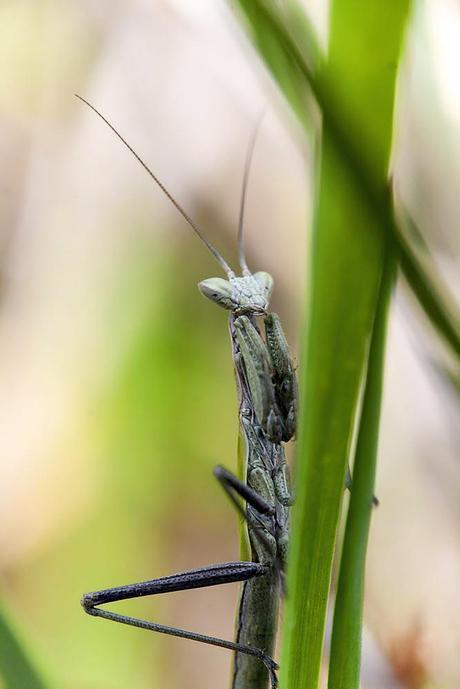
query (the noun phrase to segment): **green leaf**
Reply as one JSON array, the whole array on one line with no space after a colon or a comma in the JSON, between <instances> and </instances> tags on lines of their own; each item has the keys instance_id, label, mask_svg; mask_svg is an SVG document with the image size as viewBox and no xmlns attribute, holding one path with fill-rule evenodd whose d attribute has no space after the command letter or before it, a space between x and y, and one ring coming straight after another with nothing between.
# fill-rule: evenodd
<instances>
[{"instance_id":1,"label":"green leaf","mask_svg":"<svg viewBox=\"0 0 460 689\"><path fill-rule=\"evenodd\" d=\"M281 686L291 689L316 689L319 679L326 613L337 528L349 451L380 291L385 258L393 241L397 241L387 178L392 136L392 123L396 74L409 1L384 3L372 0L365 4L350 0L333 0L331 8L330 50L327 63L312 71L308 42L303 45L293 33L286 16L274 8L274 2L240 2L250 22L253 34L259 36L261 30L269 31L278 50L285 53L293 69L297 68L316 97L323 113L323 129L317 205L315 210L308 301L307 329L303 348L301 382L301 421L296 472L296 503L294 510L281 667ZM359 667L359 639L347 647ZM358 558L350 566L359 566ZM356 615L357 630L361 622Z\"/></svg>"},{"instance_id":2,"label":"green leaf","mask_svg":"<svg viewBox=\"0 0 460 689\"><path fill-rule=\"evenodd\" d=\"M375 229L392 235L398 248L400 265L409 284L431 322L458 358L460 354L460 325L458 312L449 302L448 292L432 261L428 264L419 260L403 230L394 217L391 190L375 172L374 156L380 157L384 151L370 136L386 108L383 90L374 89L375 103L366 122L356 116L359 88L364 88L366 80L372 80L372 60L374 53L374 37L388 59L382 70L383 79L392 73L396 67L389 48L382 46L381 35L391 36L393 18L400 11L405 12L407 1L381 3L379 18L382 24L373 23L373 4L350 2L350 22L345 25L352 29L349 42L345 38L339 54L344 56L343 64L332 56L333 66L341 74L345 67L362 69L358 76L363 86L352 85L357 97L351 96L345 86L349 82L331 78L331 69L323 70L317 43L311 36L311 31L304 31L304 41L299 38L299 26L293 26L294 7L298 16L301 10L295 2L286 4L290 12L282 11L269 0L239 0L239 4L246 16L254 41L282 90L309 133L312 119L301 110L300 100L295 90L295 83L300 84L303 100L312 112L307 89L311 90L321 109L324 125L337 154L361 188L364 202L369 205L370 211L375 217ZM355 35L353 31L366 22L369 29L366 51L360 60L354 41ZM271 68L274 61L290 65L287 79L282 70Z\"/></svg>"},{"instance_id":3,"label":"green leaf","mask_svg":"<svg viewBox=\"0 0 460 689\"><path fill-rule=\"evenodd\" d=\"M312 110L313 105L311 87L292 52L286 48L277 30L277 20L269 4L264 2L248 0L239 0L239 4L245 13L255 45L297 116L307 132L311 132L313 119ZM309 47L307 59L309 72L316 69L322 58L314 31L306 15L297 5L293 3L289 14L292 36L296 36L300 43L306 43Z\"/></svg>"},{"instance_id":4,"label":"green leaf","mask_svg":"<svg viewBox=\"0 0 460 689\"><path fill-rule=\"evenodd\" d=\"M0 608L0 684L3 679L5 689L46 689L46 685L41 678L32 661L26 648L25 644L4 608Z\"/></svg>"},{"instance_id":5,"label":"green leaf","mask_svg":"<svg viewBox=\"0 0 460 689\"><path fill-rule=\"evenodd\" d=\"M335 87L342 109L333 112L336 119L340 117L340 132L347 131L353 143L360 141L363 151L360 164L374 184L378 204L369 203L369 196L350 160L337 145L336 130L326 117L323 122L322 158L318 204L315 218L310 291L310 318L303 360L303 429L300 435L297 476L297 504L294 510L286 616L287 620L282 657L282 685L293 689L318 687L328 597L337 526L348 458L363 373L365 369L381 281L384 258L391 235L378 231L386 185L391 144L394 95L398 60L409 3L382 3L378 0L361 5L349 0L336 0L332 3L329 58L322 76L323 83ZM359 655L360 636L358 632L357 648L351 639L342 638L356 665Z\"/></svg>"}]
</instances>

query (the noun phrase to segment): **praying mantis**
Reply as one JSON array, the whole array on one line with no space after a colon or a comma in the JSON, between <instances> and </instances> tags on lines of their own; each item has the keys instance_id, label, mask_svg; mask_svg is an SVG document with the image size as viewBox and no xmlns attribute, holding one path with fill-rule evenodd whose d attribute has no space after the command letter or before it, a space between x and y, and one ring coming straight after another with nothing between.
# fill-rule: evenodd
<instances>
[{"instance_id":1,"label":"praying mantis","mask_svg":"<svg viewBox=\"0 0 460 689\"><path fill-rule=\"evenodd\" d=\"M297 387L295 370L278 316L269 312L269 303L274 280L268 272L251 272L246 262L243 238L244 208L249 171L258 127L254 131L246 157L238 227L239 266L242 274L238 277L223 257L147 165L115 128L95 107L81 96L76 96L103 120L144 168L219 263L227 277L206 278L197 285L201 293L216 304L229 311L229 326L233 361L238 391L240 432L245 442L246 456L245 481L239 478L220 465L215 468L214 475L246 522L252 560L219 564L133 584L114 587L84 594L81 603L87 614L128 625L222 647L234 652L231 689L266 689L269 681L272 689L277 687L277 665L272 657L277 625L279 602L284 589L289 536L289 514L292 503L288 466L283 445L295 435L297 407ZM172 627L114 612L100 606L117 601L182 590L213 586L231 582L241 582L242 586L237 616L235 641L230 641ZM259 324L259 319L263 319L263 336Z\"/></svg>"}]
</instances>

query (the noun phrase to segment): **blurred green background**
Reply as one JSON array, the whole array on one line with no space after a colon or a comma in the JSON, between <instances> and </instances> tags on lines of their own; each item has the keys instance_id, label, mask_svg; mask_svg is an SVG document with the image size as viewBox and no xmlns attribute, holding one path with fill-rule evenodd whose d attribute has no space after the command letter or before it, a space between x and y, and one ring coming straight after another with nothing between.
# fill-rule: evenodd
<instances>
[{"instance_id":1,"label":"blurred green background","mask_svg":"<svg viewBox=\"0 0 460 689\"><path fill-rule=\"evenodd\" d=\"M235 235L243 165L248 139L261 109L268 105L254 160L246 217L249 266L270 271L275 276L274 310L281 314L294 354L304 291L309 219L312 204L310 152L288 110L224 1L36 1L16 0L0 6L1 227L0 408L0 597L50 687L69 689L136 689L226 686L230 659L227 652L90 619L78 606L82 592L238 558L237 522L210 471L216 462L235 468L237 432L236 405L226 314L201 298L195 283L221 271L184 222L105 126L72 95L77 91L101 109L137 149L231 263L236 259ZM368 563L362 686L385 689L460 686L459 424L456 392L440 374L441 354L404 285L400 286L392 314L377 486L381 506L373 517ZM452 292L459 294L458 192L460 183L460 40L460 7L455 0L420 1L411 26L399 87L394 165L397 189L418 221ZM171 624L231 638L237 589L233 586L123 604L122 608ZM321 36L326 39L327 2L304 3Z\"/></svg>"}]
</instances>

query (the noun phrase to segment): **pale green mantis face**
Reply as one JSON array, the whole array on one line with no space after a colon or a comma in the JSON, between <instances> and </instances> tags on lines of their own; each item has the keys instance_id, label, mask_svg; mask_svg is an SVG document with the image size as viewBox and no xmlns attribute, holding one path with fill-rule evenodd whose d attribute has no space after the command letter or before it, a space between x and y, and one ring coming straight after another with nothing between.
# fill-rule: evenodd
<instances>
[{"instance_id":1,"label":"pale green mantis face","mask_svg":"<svg viewBox=\"0 0 460 689\"><path fill-rule=\"evenodd\" d=\"M228 280L217 277L204 280L197 285L202 294L222 307L237 314L245 314L264 315L267 311L273 286L273 278L269 273L262 271L240 277L230 276Z\"/></svg>"}]
</instances>

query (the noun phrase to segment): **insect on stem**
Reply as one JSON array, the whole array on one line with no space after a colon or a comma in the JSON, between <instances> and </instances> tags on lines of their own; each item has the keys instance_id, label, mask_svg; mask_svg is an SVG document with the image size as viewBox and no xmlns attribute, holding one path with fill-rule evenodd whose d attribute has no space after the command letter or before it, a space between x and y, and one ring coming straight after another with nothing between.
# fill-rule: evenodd
<instances>
[{"instance_id":1,"label":"insect on stem","mask_svg":"<svg viewBox=\"0 0 460 689\"><path fill-rule=\"evenodd\" d=\"M173 197L148 166L116 129L91 103L77 95L109 127L153 179L223 268L229 279L209 278L200 282L198 286L202 294L229 312L229 325L233 359L238 389L240 430L246 446L246 464L243 477L237 477L221 466L215 468L215 476L246 522L250 545L250 562L223 563L144 582L92 592L82 598L83 607L88 614L130 626L201 642L234 651L231 689L267 689L268 683L276 689L278 666L271 656L274 650L279 604L283 591L284 572L286 567L289 537L291 495L284 446L294 435L297 403L295 371L278 317L268 311L273 279L269 273L262 271L251 274L244 253L244 216L250 169L257 137L264 113L259 116L251 136L246 154L238 221L238 253L242 277L236 276L220 253L208 240L182 207ZM240 581L242 585L234 641L172 627L104 609L98 606L123 600L182 590L226 584ZM263 332L258 321L263 316Z\"/></svg>"}]
</instances>

